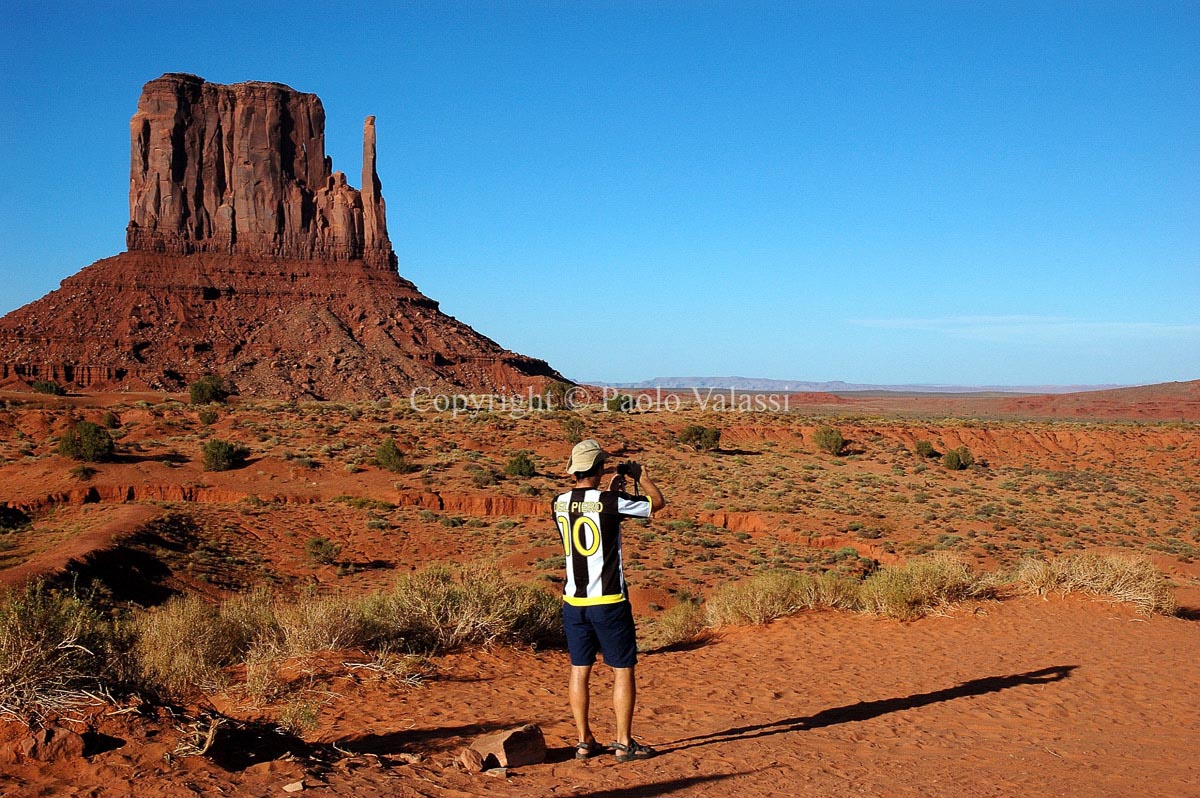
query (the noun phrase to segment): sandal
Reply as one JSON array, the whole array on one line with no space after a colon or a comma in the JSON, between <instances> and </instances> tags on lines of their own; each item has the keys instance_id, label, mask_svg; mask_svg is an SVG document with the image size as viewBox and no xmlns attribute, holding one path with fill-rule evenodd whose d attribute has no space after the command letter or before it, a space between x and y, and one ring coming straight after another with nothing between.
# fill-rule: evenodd
<instances>
[{"instance_id":1,"label":"sandal","mask_svg":"<svg viewBox=\"0 0 1200 798\"><path fill-rule=\"evenodd\" d=\"M616 754L616 761L623 762L646 759L656 756L658 752L651 747L632 740L628 745L624 745L617 743L613 743L610 747Z\"/></svg>"},{"instance_id":2,"label":"sandal","mask_svg":"<svg viewBox=\"0 0 1200 798\"><path fill-rule=\"evenodd\" d=\"M590 758L606 751L607 749L594 740L590 741L581 741L576 743L574 758L578 760L582 760Z\"/></svg>"}]
</instances>

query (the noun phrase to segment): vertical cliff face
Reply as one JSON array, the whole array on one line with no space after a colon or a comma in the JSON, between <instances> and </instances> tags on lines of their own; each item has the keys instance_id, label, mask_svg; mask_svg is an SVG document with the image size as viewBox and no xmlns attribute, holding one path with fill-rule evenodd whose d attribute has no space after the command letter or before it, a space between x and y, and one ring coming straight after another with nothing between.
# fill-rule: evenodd
<instances>
[{"instance_id":1,"label":"vertical cliff face","mask_svg":"<svg viewBox=\"0 0 1200 798\"><path fill-rule=\"evenodd\" d=\"M323 260L362 260L372 266L394 269L396 262L386 228L384 205L375 166L374 117L367 118L364 131L363 192L349 186L343 173L334 171L324 148L324 110L319 98L276 83L252 82L230 85L213 84L193 75L168 74L146 84L131 122L130 222L127 228L128 250L174 254L211 253Z\"/></svg>"}]
</instances>

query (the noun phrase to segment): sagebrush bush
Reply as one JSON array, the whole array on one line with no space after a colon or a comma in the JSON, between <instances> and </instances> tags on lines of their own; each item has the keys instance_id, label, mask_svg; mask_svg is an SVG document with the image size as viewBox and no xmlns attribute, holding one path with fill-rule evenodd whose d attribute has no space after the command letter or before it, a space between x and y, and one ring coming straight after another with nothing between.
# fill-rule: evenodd
<instances>
[{"instance_id":1,"label":"sagebrush bush","mask_svg":"<svg viewBox=\"0 0 1200 798\"><path fill-rule=\"evenodd\" d=\"M723 586L714 592L707 601L709 624L714 627L748 624L762 625L805 609L857 609L859 605L858 593L860 582L832 571L816 576L806 573L784 570L772 570L740 582Z\"/></svg>"},{"instance_id":2,"label":"sagebrush bush","mask_svg":"<svg viewBox=\"0 0 1200 798\"><path fill-rule=\"evenodd\" d=\"M192 404L209 404L226 402L231 394L230 388L223 379L215 375L206 375L192 383L189 387L189 399Z\"/></svg>"},{"instance_id":3,"label":"sagebrush bush","mask_svg":"<svg viewBox=\"0 0 1200 798\"><path fill-rule=\"evenodd\" d=\"M606 400L605 405L607 411L614 412L629 413L633 408L633 400L631 396L622 394L618 394Z\"/></svg>"},{"instance_id":4,"label":"sagebrush bush","mask_svg":"<svg viewBox=\"0 0 1200 798\"><path fill-rule=\"evenodd\" d=\"M696 425L688 425L678 434L677 439L681 444L692 447L698 450L714 450L719 448L721 433L720 429Z\"/></svg>"},{"instance_id":5,"label":"sagebrush bush","mask_svg":"<svg viewBox=\"0 0 1200 798\"><path fill-rule=\"evenodd\" d=\"M845 448L846 442L842 433L838 430L829 426L820 426L814 432L814 442L818 449L834 456L840 456Z\"/></svg>"},{"instance_id":6,"label":"sagebrush bush","mask_svg":"<svg viewBox=\"0 0 1200 798\"><path fill-rule=\"evenodd\" d=\"M715 627L748 624L762 625L778 618L793 614L805 607L801 599L802 585L810 577L796 572L775 570L760 574L738 583L728 584L718 588L707 600L707 613L710 624Z\"/></svg>"},{"instance_id":7,"label":"sagebrush bush","mask_svg":"<svg viewBox=\"0 0 1200 798\"><path fill-rule=\"evenodd\" d=\"M510 476L529 477L536 475L536 466L528 454L529 453L521 452L509 459L505 466L505 474Z\"/></svg>"},{"instance_id":8,"label":"sagebrush bush","mask_svg":"<svg viewBox=\"0 0 1200 798\"><path fill-rule=\"evenodd\" d=\"M914 449L916 454L922 457L929 458L938 456L938 453L933 444L927 440L918 440L915 445Z\"/></svg>"},{"instance_id":9,"label":"sagebrush bush","mask_svg":"<svg viewBox=\"0 0 1200 798\"><path fill-rule=\"evenodd\" d=\"M50 589L38 580L20 588L0 592L0 714L19 719L39 718L68 708L83 698L82 690L96 690L105 680L120 681L122 676L115 653L119 647L119 631L111 622L103 618L86 599L71 592Z\"/></svg>"},{"instance_id":10,"label":"sagebrush bush","mask_svg":"<svg viewBox=\"0 0 1200 798\"><path fill-rule=\"evenodd\" d=\"M586 430L585 426L581 419L575 416L572 416L562 421L562 427L566 440L573 445L579 443L585 438Z\"/></svg>"},{"instance_id":11,"label":"sagebrush bush","mask_svg":"<svg viewBox=\"0 0 1200 798\"><path fill-rule=\"evenodd\" d=\"M397 445L392 437L388 436L377 448L375 459L377 466L396 473L410 473L419 469L417 465L411 463Z\"/></svg>"},{"instance_id":12,"label":"sagebrush bush","mask_svg":"<svg viewBox=\"0 0 1200 798\"><path fill-rule=\"evenodd\" d=\"M370 627L364 622L363 601L340 596L321 596L313 594L305 594L296 599L276 604L275 615L281 634L280 645L287 654L297 655L359 647L368 641Z\"/></svg>"},{"instance_id":13,"label":"sagebrush bush","mask_svg":"<svg viewBox=\"0 0 1200 798\"><path fill-rule=\"evenodd\" d=\"M942 455L942 463L945 468L949 470L963 470L968 468L975 463L974 457L967 447L962 446L955 449L951 449Z\"/></svg>"},{"instance_id":14,"label":"sagebrush bush","mask_svg":"<svg viewBox=\"0 0 1200 798\"><path fill-rule=\"evenodd\" d=\"M202 454L203 470L217 472L235 469L244 465L250 453L248 447L213 438L203 444L201 452Z\"/></svg>"},{"instance_id":15,"label":"sagebrush bush","mask_svg":"<svg viewBox=\"0 0 1200 798\"><path fill-rule=\"evenodd\" d=\"M305 544L305 553L309 560L318 564L332 564L340 553L341 547L337 544L322 536L309 538Z\"/></svg>"},{"instance_id":16,"label":"sagebrush bush","mask_svg":"<svg viewBox=\"0 0 1200 798\"><path fill-rule=\"evenodd\" d=\"M1064 593L1079 591L1093 593L1116 601L1133 603L1141 613L1171 615L1177 611L1176 599L1169 581L1146 556L1085 552L1049 560L1027 558L1020 562L1013 571L1012 578L1016 585L1025 592L1043 595L1053 591Z\"/></svg>"},{"instance_id":17,"label":"sagebrush bush","mask_svg":"<svg viewBox=\"0 0 1200 798\"><path fill-rule=\"evenodd\" d=\"M936 553L910 560L902 565L881 569L867 578L862 584L859 592L860 606L867 611L903 620L912 619L961 601L985 596L989 591L964 560L947 553Z\"/></svg>"},{"instance_id":18,"label":"sagebrush bush","mask_svg":"<svg viewBox=\"0 0 1200 798\"><path fill-rule=\"evenodd\" d=\"M801 601L806 608L814 609L819 608L856 611L861 605L860 592L862 584L859 580L833 571L827 571L814 578L810 578L800 585Z\"/></svg>"},{"instance_id":19,"label":"sagebrush bush","mask_svg":"<svg viewBox=\"0 0 1200 798\"><path fill-rule=\"evenodd\" d=\"M76 423L60 440L58 450L61 455L85 462L103 462L111 460L115 453L115 443L108 430L90 421L82 421Z\"/></svg>"},{"instance_id":20,"label":"sagebrush bush","mask_svg":"<svg viewBox=\"0 0 1200 798\"><path fill-rule=\"evenodd\" d=\"M36 380L31 384L31 388L34 392L43 394L61 396L66 394L65 389L55 382L47 380Z\"/></svg>"}]
</instances>

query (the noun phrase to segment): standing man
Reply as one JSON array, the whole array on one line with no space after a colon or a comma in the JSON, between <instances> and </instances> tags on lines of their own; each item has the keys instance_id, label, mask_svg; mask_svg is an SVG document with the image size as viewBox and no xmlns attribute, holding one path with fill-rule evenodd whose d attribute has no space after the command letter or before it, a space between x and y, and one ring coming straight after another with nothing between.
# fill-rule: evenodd
<instances>
[{"instance_id":1,"label":"standing man","mask_svg":"<svg viewBox=\"0 0 1200 798\"><path fill-rule=\"evenodd\" d=\"M569 686L569 698L578 733L575 757L583 760L606 750L596 742L589 723L589 681L597 649L614 673L613 703L616 717L616 741L611 747L618 762L648 758L656 754L655 750L633 740L631 728L636 696L635 671L637 648L634 623L623 572L621 530L622 517L647 518L667 502L642 465L632 462L621 464L606 490L599 489L608 455L595 440L587 439L574 446L566 472L576 481L573 489L556 497L552 512L566 552L566 582L563 599L563 621L572 665ZM624 492L626 475L645 489L646 495L632 495Z\"/></svg>"}]
</instances>

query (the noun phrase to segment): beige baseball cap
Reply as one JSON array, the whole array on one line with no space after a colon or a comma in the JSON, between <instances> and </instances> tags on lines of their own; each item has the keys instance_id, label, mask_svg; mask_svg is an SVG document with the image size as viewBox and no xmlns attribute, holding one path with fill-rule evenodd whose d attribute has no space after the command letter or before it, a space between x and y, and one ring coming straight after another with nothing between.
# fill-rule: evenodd
<instances>
[{"instance_id":1,"label":"beige baseball cap","mask_svg":"<svg viewBox=\"0 0 1200 798\"><path fill-rule=\"evenodd\" d=\"M589 471L597 461L603 462L609 456L602 448L598 442L592 439L586 439L575 445L572 449L571 458L567 467L567 474Z\"/></svg>"}]
</instances>

